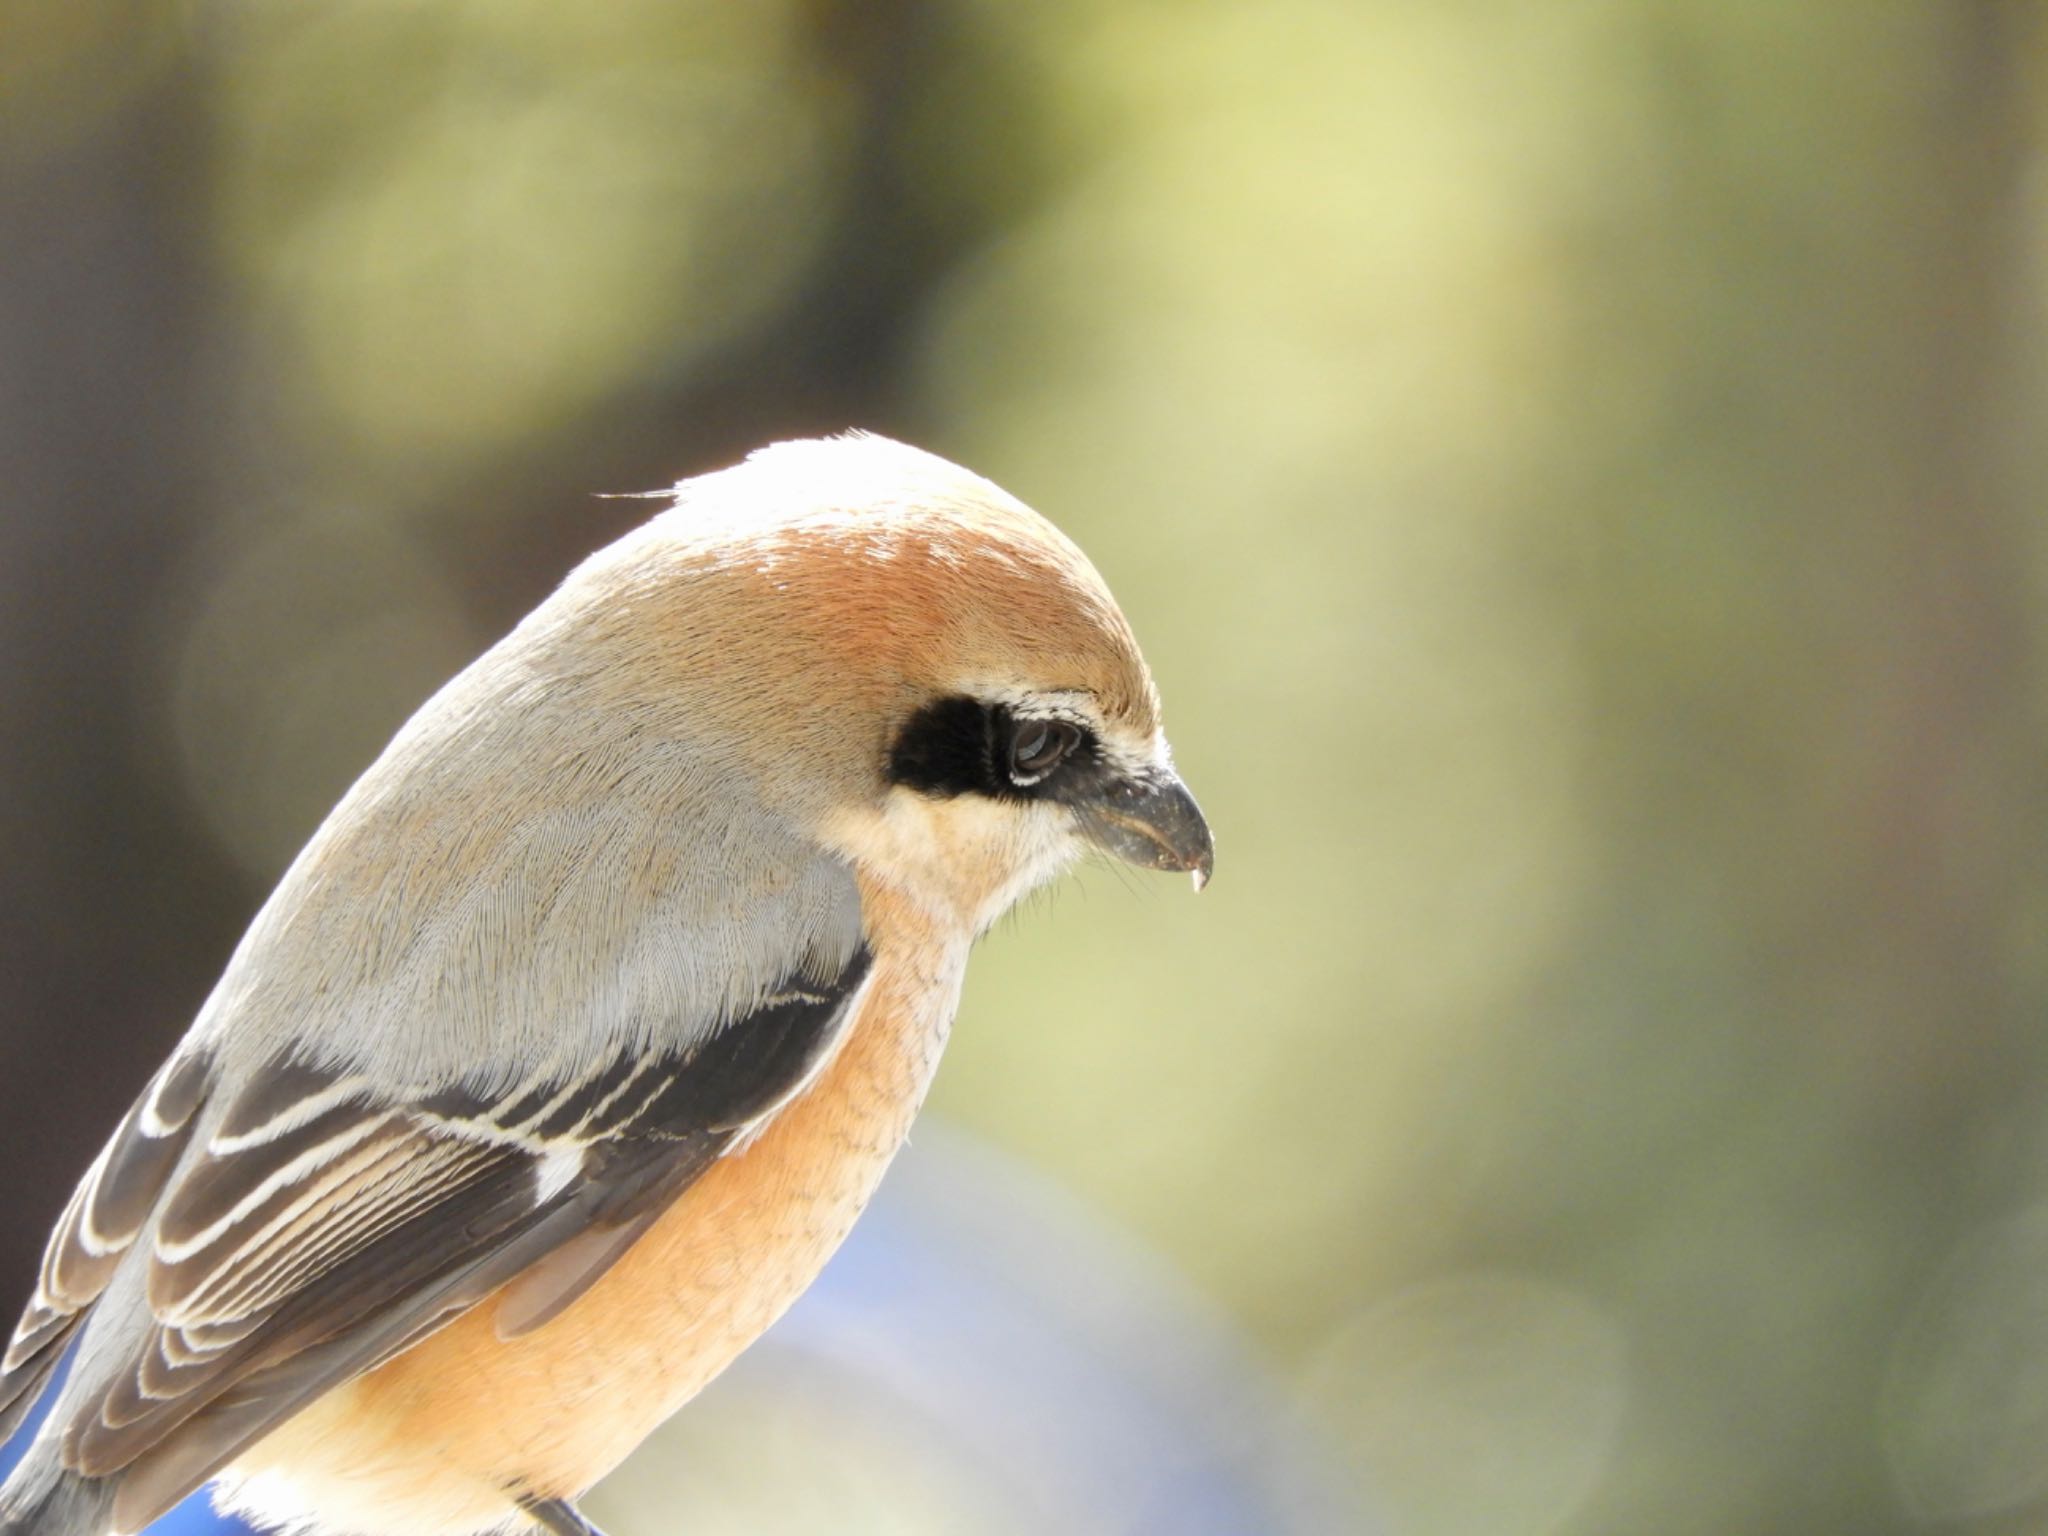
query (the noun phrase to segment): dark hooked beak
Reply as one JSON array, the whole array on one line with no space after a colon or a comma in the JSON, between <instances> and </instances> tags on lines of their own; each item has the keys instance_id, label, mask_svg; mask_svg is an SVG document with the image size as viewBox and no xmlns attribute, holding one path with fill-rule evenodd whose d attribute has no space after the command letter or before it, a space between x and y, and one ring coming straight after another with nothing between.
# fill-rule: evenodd
<instances>
[{"instance_id":1,"label":"dark hooked beak","mask_svg":"<svg viewBox=\"0 0 2048 1536\"><path fill-rule=\"evenodd\" d=\"M1072 802L1081 831L1097 846L1143 868L1191 872L1196 891L1203 889L1213 872L1214 850L1211 834L1199 807L1185 785L1169 771L1137 777L1114 779L1096 786Z\"/></svg>"}]
</instances>

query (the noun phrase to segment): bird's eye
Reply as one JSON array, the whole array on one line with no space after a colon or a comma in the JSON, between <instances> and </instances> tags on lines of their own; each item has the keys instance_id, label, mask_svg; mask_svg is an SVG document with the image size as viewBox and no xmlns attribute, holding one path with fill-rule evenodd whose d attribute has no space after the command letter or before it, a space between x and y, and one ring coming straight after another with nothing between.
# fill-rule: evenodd
<instances>
[{"instance_id":1,"label":"bird's eye","mask_svg":"<svg viewBox=\"0 0 2048 1536\"><path fill-rule=\"evenodd\" d=\"M1019 721L1011 741L1010 752L1011 779L1020 784L1034 783L1045 776L1072 752L1082 739L1080 729L1064 721L1040 719Z\"/></svg>"}]
</instances>

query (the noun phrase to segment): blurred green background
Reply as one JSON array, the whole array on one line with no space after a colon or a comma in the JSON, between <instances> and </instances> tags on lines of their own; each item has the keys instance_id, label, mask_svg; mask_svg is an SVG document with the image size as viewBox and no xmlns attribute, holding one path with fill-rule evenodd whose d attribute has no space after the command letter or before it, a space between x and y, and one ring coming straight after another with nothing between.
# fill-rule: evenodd
<instances>
[{"instance_id":1,"label":"blurred green background","mask_svg":"<svg viewBox=\"0 0 2048 1536\"><path fill-rule=\"evenodd\" d=\"M979 958L932 1112L1034 1165L1214 1298L1391 1532L1426 1535L2048 1531L2048 9L1982 0L1789 6L1750 0L943 0L854 3L12 0L0 20L0 1277L17 1297L69 1180L199 1002L268 882L407 711L646 505L591 496L668 484L780 436L866 425L955 456L1037 505L1089 549L1134 619L1221 849L1211 892L1096 870L1004 925Z\"/></svg>"}]
</instances>

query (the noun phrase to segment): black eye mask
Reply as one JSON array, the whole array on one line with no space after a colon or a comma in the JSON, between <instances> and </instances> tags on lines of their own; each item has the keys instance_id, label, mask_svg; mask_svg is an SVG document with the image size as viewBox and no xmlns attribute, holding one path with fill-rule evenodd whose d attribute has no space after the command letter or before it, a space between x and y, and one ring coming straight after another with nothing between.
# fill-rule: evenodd
<instances>
[{"instance_id":1,"label":"black eye mask","mask_svg":"<svg viewBox=\"0 0 2048 1536\"><path fill-rule=\"evenodd\" d=\"M920 709L902 728L890 750L886 771L888 782L944 799L970 793L1007 801L1062 799L1085 778L1092 779L1099 771L1099 752L1094 736L1069 720L1016 715L1008 706L958 695L938 699Z\"/></svg>"}]
</instances>

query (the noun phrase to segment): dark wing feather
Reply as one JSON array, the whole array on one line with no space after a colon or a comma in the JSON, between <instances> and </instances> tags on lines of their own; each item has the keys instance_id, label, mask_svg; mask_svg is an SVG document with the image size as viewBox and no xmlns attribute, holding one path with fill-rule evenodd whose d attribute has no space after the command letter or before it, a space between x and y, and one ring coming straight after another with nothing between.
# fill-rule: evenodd
<instances>
[{"instance_id":1,"label":"dark wing feather","mask_svg":"<svg viewBox=\"0 0 2048 1536\"><path fill-rule=\"evenodd\" d=\"M119 1477L118 1516L128 1529L155 1517L321 1393L395 1355L552 1255L545 1282L511 1308L510 1331L539 1326L572 1302L748 1127L798 1093L837 1044L871 960L864 949L828 985L799 980L708 1040L668 1056L615 1057L572 1077L545 1075L493 1096L453 1086L394 1105L347 1077L300 1062L281 1063L244 1090L162 1200L147 1283L153 1321L127 1368L73 1411L64 1429L65 1464L91 1477Z\"/></svg>"},{"instance_id":2,"label":"dark wing feather","mask_svg":"<svg viewBox=\"0 0 2048 1536\"><path fill-rule=\"evenodd\" d=\"M194 1118L204 1098L209 1066L203 1053L193 1052L167 1062L143 1092L73 1194L48 1243L35 1292L0 1359L0 1442L10 1436L30 1409L80 1323L145 1225L191 1136Z\"/></svg>"},{"instance_id":3,"label":"dark wing feather","mask_svg":"<svg viewBox=\"0 0 2048 1536\"><path fill-rule=\"evenodd\" d=\"M121 1486L114 1509L122 1529L138 1529L157 1518L225 1465L331 1388L402 1352L601 1221L600 1209L608 1205L658 1199L653 1214L682 1192L721 1153L732 1133L698 1133L625 1147L579 1194L539 1208L522 1199L509 1202L501 1225L482 1212L460 1226L468 1244L451 1260L449 1237L436 1223L419 1222L309 1289L295 1315L275 1320L268 1347L230 1381L115 1471Z\"/></svg>"}]
</instances>

